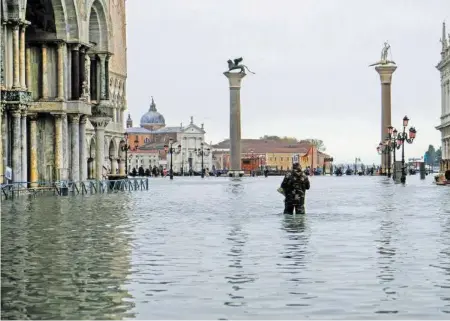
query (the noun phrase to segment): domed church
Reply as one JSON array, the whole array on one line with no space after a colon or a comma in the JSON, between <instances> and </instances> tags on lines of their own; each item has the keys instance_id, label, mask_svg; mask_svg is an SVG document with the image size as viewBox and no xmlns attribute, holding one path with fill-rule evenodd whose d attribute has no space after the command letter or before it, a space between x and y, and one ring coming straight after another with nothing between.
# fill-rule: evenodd
<instances>
[{"instance_id":1,"label":"domed church","mask_svg":"<svg viewBox=\"0 0 450 321\"><path fill-rule=\"evenodd\" d=\"M191 116L190 123L184 127L182 122L179 126L166 126L165 119L163 115L157 111L155 102L152 96L152 99L149 110L140 118L140 127L133 127L133 121L130 115L128 115L126 126L126 132L130 149L129 155L130 159L128 167L129 172L135 167L143 166L145 169L154 166L167 167L167 154L164 147L172 141L174 148L179 148L180 152L173 156L174 170L187 170L192 169L195 171L200 171L201 158L199 154L199 149L204 148L206 151L211 145L204 142L205 132L203 124L200 126L195 125L193 117ZM203 159L205 168L209 168L212 161L211 154Z\"/></svg>"}]
</instances>

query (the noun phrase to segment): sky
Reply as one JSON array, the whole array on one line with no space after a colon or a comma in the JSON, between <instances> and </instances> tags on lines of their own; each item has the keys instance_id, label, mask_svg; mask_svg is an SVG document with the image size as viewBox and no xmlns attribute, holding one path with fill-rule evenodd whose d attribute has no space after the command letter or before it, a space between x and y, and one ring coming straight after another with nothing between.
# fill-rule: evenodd
<instances>
[{"instance_id":1,"label":"sky","mask_svg":"<svg viewBox=\"0 0 450 321\"><path fill-rule=\"evenodd\" d=\"M205 140L216 143L229 137L229 91L228 80L223 74L227 69L227 60L242 56L246 65L256 74L249 74L242 80L241 97L241 116L242 138L258 138L264 135L293 136L299 139L314 138L323 140L327 151L337 162L352 162L357 156L364 163L381 163L376 151L381 135L381 88L379 76L369 64L379 61L384 42L388 41L391 46L390 56L398 66L392 80L392 125L399 129L406 114L417 131L417 137L413 144L405 147L406 158L422 156L430 144L440 147L440 132L434 128L440 123L441 101L440 73L435 67L440 60L442 24L446 19L450 29L450 0L398 0L394 1L328 0L231 0L222 1L202 0L127 0L127 55L128 59L127 90L128 111L138 127L141 115L148 111L152 95L158 110L164 115L167 127L188 124L192 115L196 124L204 123L206 134Z\"/></svg>"}]
</instances>

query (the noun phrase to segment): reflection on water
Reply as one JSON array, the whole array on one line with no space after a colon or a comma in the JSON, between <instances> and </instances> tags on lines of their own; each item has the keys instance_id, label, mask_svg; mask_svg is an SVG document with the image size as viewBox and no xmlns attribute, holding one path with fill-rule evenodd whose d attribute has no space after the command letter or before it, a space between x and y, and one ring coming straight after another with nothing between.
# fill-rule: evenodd
<instances>
[{"instance_id":1,"label":"reflection on water","mask_svg":"<svg viewBox=\"0 0 450 321\"><path fill-rule=\"evenodd\" d=\"M38 319L61 318L82 319L91 318L118 319L135 316L128 311L133 308L132 296L122 288L130 267L130 227L126 214L118 206L101 206L105 211L99 212L74 206L66 199L48 198L43 203L36 200L24 205L14 204L11 211L2 211L2 271L2 319Z\"/></svg>"},{"instance_id":2,"label":"reflection on water","mask_svg":"<svg viewBox=\"0 0 450 321\"><path fill-rule=\"evenodd\" d=\"M231 286L232 290L228 295L230 300L227 300L224 304L228 306L241 306L245 305L244 295L239 294L239 292L246 283L250 283L255 281L254 275L251 273L246 273L242 262L245 256L244 248L248 237L239 225L235 225L231 230L227 239L231 244L231 249L227 255L229 257L230 263L228 267L233 269L231 275L224 277Z\"/></svg>"},{"instance_id":3,"label":"reflection on water","mask_svg":"<svg viewBox=\"0 0 450 321\"><path fill-rule=\"evenodd\" d=\"M381 177L313 177L306 201L307 215L278 215L283 209L283 198L276 190L280 182L280 177L245 178L240 181L211 177L177 177L172 181L165 179L151 179L149 191L83 197L41 198L2 203L1 232L2 274L1 315L3 319L314 319L362 319L369 318L424 319L446 318L450 310L450 188L437 188L417 177L409 177L406 187Z\"/></svg>"}]
</instances>

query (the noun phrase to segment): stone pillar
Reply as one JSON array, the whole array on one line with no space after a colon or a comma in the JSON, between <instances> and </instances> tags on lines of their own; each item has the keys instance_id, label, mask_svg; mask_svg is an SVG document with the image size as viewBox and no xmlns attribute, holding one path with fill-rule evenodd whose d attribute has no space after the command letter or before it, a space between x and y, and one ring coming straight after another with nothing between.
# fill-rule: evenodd
<instances>
[{"instance_id":1,"label":"stone pillar","mask_svg":"<svg viewBox=\"0 0 450 321\"><path fill-rule=\"evenodd\" d=\"M231 173L234 177L238 177L242 173L241 168L241 112L240 97L241 81L247 75L244 73L239 73L225 72L224 75L229 79L230 97L230 151L231 167L230 169Z\"/></svg>"},{"instance_id":2,"label":"stone pillar","mask_svg":"<svg viewBox=\"0 0 450 321\"><path fill-rule=\"evenodd\" d=\"M20 56L19 31L20 27L19 24L15 24L14 26L13 24L13 88L16 89L20 89Z\"/></svg>"},{"instance_id":3,"label":"stone pillar","mask_svg":"<svg viewBox=\"0 0 450 321\"><path fill-rule=\"evenodd\" d=\"M55 174L55 179L56 181L61 180L62 176L61 171L62 173L62 166L63 162L62 155L63 148L62 125L62 114L53 114L55 118L55 135L54 158L54 165L56 176Z\"/></svg>"},{"instance_id":4,"label":"stone pillar","mask_svg":"<svg viewBox=\"0 0 450 321\"><path fill-rule=\"evenodd\" d=\"M111 174L115 175L117 174L118 164L118 159L116 158L111 158Z\"/></svg>"},{"instance_id":5,"label":"stone pillar","mask_svg":"<svg viewBox=\"0 0 450 321\"><path fill-rule=\"evenodd\" d=\"M109 62L111 55L109 54L107 54L105 60L105 94L106 100L109 100L110 98L110 93L109 86L110 88L109 66Z\"/></svg>"},{"instance_id":6,"label":"stone pillar","mask_svg":"<svg viewBox=\"0 0 450 321\"><path fill-rule=\"evenodd\" d=\"M21 161L22 163L21 156L21 109L16 109L11 112L12 118L12 162L13 178L13 182L18 182L22 181L21 168Z\"/></svg>"},{"instance_id":7,"label":"stone pillar","mask_svg":"<svg viewBox=\"0 0 450 321\"><path fill-rule=\"evenodd\" d=\"M21 139L22 155L21 159L22 163L22 181L24 182L28 182L28 172L27 168L28 163L27 148L28 147L27 140L27 114L26 110L22 110L21 119ZM25 187L27 186L25 183Z\"/></svg>"},{"instance_id":8,"label":"stone pillar","mask_svg":"<svg viewBox=\"0 0 450 321\"><path fill-rule=\"evenodd\" d=\"M85 116L81 116L79 126L79 160L80 172L79 177L80 181L83 181L87 179L87 167L86 146L86 127L87 117Z\"/></svg>"},{"instance_id":9,"label":"stone pillar","mask_svg":"<svg viewBox=\"0 0 450 321\"><path fill-rule=\"evenodd\" d=\"M28 116L30 123L30 140L29 144L30 162L30 183L31 181L30 187L38 187L38 171L37 150L37 146L38 142L37 135L37 114L30 114Z\"/></svg>"},{"instance_id":10,"label":"stone pillar","mask_svg":"<svg viewBox=\"0 0 450 321\"><path fill-rule=\"evenodd\" d=\"M83 83L86 79L85 74L85 65L86 49L83 47L81 47L79 53L80 51L79 58L79 66L80 66L79 70L80 76L79 75L80 81L80 97L82 97L83 93Z\"/></svg>"},{"instance_id":11,"label":"stone pillar","mask_svg":"<svg viewBox=\"0 0 450 321\"><path fill-rule=\"evenodd\" d=\"M80 116L77 114L75 114L70 116L71 138L70 146L71 148L71 180L74 182L78 182L80 179L80 134L79 136L80 130Z\"/></svg>"},{"instance_id":12,"label":"stone pillar","mask_svg":"<svg viewBox=\"0 0 450 321\"><path fill-rule=\"evenodd\" d=\"M80 60L79 53L80 46L81 45L77 44L72 48L72 66L71 70L72 74L72 100L78 100L80 97L80 68L79 64Z\"/></svg>"},{"instance_id":13,"label":"stone pillar","mask_svg":"<svg viewBox=\"0 0 450 321\"><path fill-rule=\"evenodd\" d=\"M381 100L382 104L381 117L381 142L384 142L388 134L388 127L391 126L391 91L392 75L398 67L394 65L389 64L387 65L380 65L374 68L380 74L381 88ZM387 173L386 168L387 162L391 159L388 154L381 154L381 163L382 173Z\"/></svg>"},{"instance_id":14,"label":"stone pillar","mask_svg":"<svg viewBox=\"0 0 450 321\"><path fill-rule=\"evenodd\" d=\"M27 47L26 50L26 84L27 88L31 88L31 78L32 80L31 73L31 51L30 47Z\"/></svg>"},{"instance_id":15,"label":"stone pillar","mask_svg":"<svg viewBox=\"0 0 450 321\"><path fill-rule=\"evenodd\" d=\"M27 87L25 74L26 76L25 69L25 53L26 49L25 44L25 32L27 25L22 25L20 29L20 79L21 87L24 89L28 88Z\"/></svg>"},{"instance_id":16,"label":"stone pillar","mask_svg":"<svg viewBox=\"0 0 450 321\"><path fill-rule=\"evenodd\" d=\"M96 167L95 172L96 176L96 180L103 180L102 172L103 174L103 167L105 156L104 148L105 142L105 128L111 119L107 117L94 117L89 119L93 125L95 129L96 145L96 153L95 157Z\"/></svg>"},{"instance_id":17,"label":"stone pillar","mask_svg":"<svg viewBox=\"0 0 450 321\"><path fill-rule=\"evenodd\" d=\"M125 175L125 159L121 157L120 159L119 168L119 174L123 176Z\"/></svg>"},{"instance_id":18,"label":"stone pillar","mask_svg":"<svg viewBox=\"0 0 450 321\"><path fill-rule=\"evenodd\" d=\"M63 101L64 99L64 50L66 46L65 42L60 41L62 42L58 42L57 57L57 82L58 80L57 87L57 98L59 101Z\"/></svg>"},{"instance_id":19,"label":"stone pillar","mask_svg":"<svg viewBox=\"0 0 450 321\"><path fill-rule=\"evenodd\" d=\"M100 100L106 100L107 98L106 87L107 89L106 78L106 54L99 54L100 62Z\"/></svg>"},{"instance_id":20,"label":"stone pillar","mask_svg":"<svg viewBox=\"0 0 450 321\"><path fill-rule=\"evenodd\" d=\"M47 45L43 43L42 48L42 93L41 98L45 100L46 99L48 99L48 75L47 66L48 62L47 55Z\"/></svg>"},{"instance_id":21,"label":"stone pillar","mask_svg":"<svg viewBox=\"0 0 450 321\"><path fill-rule=\"evenodd\" d=\"M88 94L88 96L83 98L87 99L87 102L90 102L91 96L90 90L91 86L90 84L91 80L90 81L91 67L91 58L88 56L90 55L85 55L84 70L84 76L86 83L86 91Z\"/></svg>"},{"instance_id":22,"label":"stone pillar","mask_svg":"<svg viewBox=\"0 0 450 321\"><path fill-rule=\"evenodd\" d=\"M91 58L90 65L90 99L93 100L97 101L98 100L97 81L97 62L96 55L90 55L90 60Z\"/></svg>"},{"instance_id":23,"label":"stone pillar","mask_svg":"<svg viewBox=\"0 0 450 321\"><path fill-rule=\"evenodd\" d=\"M4 167L3 160L3 138L5 134L3 131L2 121L3 119L3 114L4 108L2 104L0 102L0 184L3 183L4 179L3 178L3 165ZM0 28L2 27L0 24Z\"/></svg>"}]
</instances>

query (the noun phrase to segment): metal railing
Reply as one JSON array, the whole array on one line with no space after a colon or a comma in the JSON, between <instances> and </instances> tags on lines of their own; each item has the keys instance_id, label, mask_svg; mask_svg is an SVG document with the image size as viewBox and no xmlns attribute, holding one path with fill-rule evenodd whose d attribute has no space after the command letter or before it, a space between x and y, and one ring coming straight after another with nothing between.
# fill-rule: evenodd
<instances>
[{"instance_id":1,"label":"metal railing","mask_svg":"<svg viewBox=\"0 0 450 321\"><path fill-rule=\"evenodd\" d=\"M0 199L13 199L17 197L27 195L35 197L39 194L43 194L59 196L96 194L101 193L117 193L121 191L131 191L149 190L149 185L148 178L138 177L140 178L130 178L115 180L91 180L75 182L67 180L52 182L17 182L1 185Z\"/></svg>"}]
</instances>

